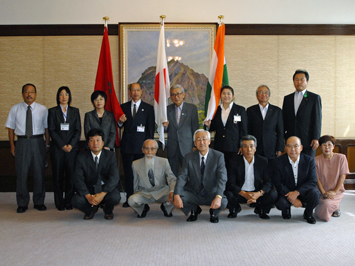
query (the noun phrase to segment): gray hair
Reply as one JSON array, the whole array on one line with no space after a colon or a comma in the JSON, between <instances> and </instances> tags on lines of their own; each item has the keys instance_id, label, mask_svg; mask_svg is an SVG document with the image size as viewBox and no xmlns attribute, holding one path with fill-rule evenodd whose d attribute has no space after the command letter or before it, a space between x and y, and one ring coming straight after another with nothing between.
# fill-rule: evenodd
<instances>
[{"instance_id":1,"label":"gray hair","mask_svg":"<svg viewBox=\"0 0 355 266\"><path fill-rule=\"evenodd\" d=\"M145 143L148 141L154 141L156 145L157 150L159 147L159 145L157 141L153 139L148 139L144 141L142 148L143 148L145 147Z\"/></svg>"},{"instance_id":2,"label":"gray hair","mask_svg":"<svg viewBox=\"0 0 355 266\"><path fill-rule=\"evenodd\" d=\"M211 139L210 132L206 130L202 129L197 129L194 134L193 137L193 141L195 142L196 141L196 137L197 133L202 132L207 132L208 139L210 140Z\"/></svg>"},{"instance_id":3,"label":"gray hair","mask_svg":"<svg viewBox=\"0 0 355 266\"><path fill-rule=\"evenodd\" d=\"M257 146L257 139L252 135L246 135L242 137L240 141L240 147L244 146L243 145L243 141L250 141L250 140L254 141L255 145L256 148Z\"/></svg>"},{"instance_id":4,"label":"gray hair","mask_svg":"<svg viewBox=\"0 0 355 266\"><path fill-rule=\"evenodd\" d=\"M181 88L181 93L185 93L185 90L184 89L181 85L177 84L173 86L170 88L170 91L174 89Z\"/></svg>"},{"instance_id":5,"label":"gray hair","mask_svg":"<svg viewBox=\"0 0 355 266\"><path fill-rule=\"evenodd\" d=\"M269 96L271 96L271 92L270 88L266 85L262 85L264 84L261 85L260 84L256 90L256 95L258 95L258 89L262 87L266 87L267 88L269 92Z\"/></svg>"}]
</instances>

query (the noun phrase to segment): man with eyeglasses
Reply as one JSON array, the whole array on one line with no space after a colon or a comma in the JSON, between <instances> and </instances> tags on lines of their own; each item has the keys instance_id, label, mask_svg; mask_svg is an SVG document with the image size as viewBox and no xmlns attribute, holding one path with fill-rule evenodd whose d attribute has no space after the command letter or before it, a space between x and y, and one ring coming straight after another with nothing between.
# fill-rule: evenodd
<instances>
[{"instance_id":1,"label":"man with eyeglasses","mask_svg":"<svg viewBox=\"0 0 355 266\"><path fill-rule=\"evenodd\" d=\"M283 108L282 106L285 136L285 140L292 136L296 136L300 138L304 146L303 151L302 152L315 158L316 150L319 145L318 139L320 138L322 121L322 110L321 97L318 95L307 90L309 79L309 73L305 70L296 70L293 76L293 80L296 91L284 97Z\"/></svg>"},{"instance_id":2,"label":"man with eyeglasses","mask_svg":"<svg viewBox=\"0 0 355 266\"><path fill-rule=\"evenodd\" d=\"M186 94L184 88L178 84L171 87L170 92L170 97L173 103L167 107L167 111L168 121L163 123L168 133L167 146L167 154L170 165L175 176L179 174L179 169L182 164L185 155L193 150L193 133L199 128L199 124L197 108L194 104L184 102Z\"/></svg>"},{"instance_id":3,"label":"man with eyeglasses","mask_svg":"<svg viewBox=\"0 0 355 266\"><path fill-rule=\"evenodd\" d=\"M258 143L258 147L255 154L271 159L281 155L284 150L284 136L283 121L282 110L278 107L269 103L269 99L271 92L267 85L260 85L256 91L256 96L259 103L250 107L247 109L248 123L248 134L252 135L256 138Z\"/></svg>"},{"instance_id":4,"label":"man with eyeglasses","mask_svg":"<svg viewBox=\"0 0 355 266\"><path fill-rule=\"evenodd\" d=\"M134 180L134 194L129 197L128 202L131 207L137 212L139 218L144 218L150 209L148 204L157 202L162 204L160 207L165 217L172 217L172 211L174 207L173 202L173 194L176 181L176 178L171 170L169 163L167 159L155 156L158 148L158 144L155 140L149 139L144 142L142 149L144 154L144 158L134 161L132 165Z\"/></svg>"},{"instance_id":5,"label":"man with eyeglasses","mask_svg":"<svg viewBox=\"0 0 355 266\"><path fill-rule=\"evenodd\" d=\"M272 162L273 175L272 179L278 193L278 197L275 204L278 209L282 211L282 217L285 219L291 219L291 208L292 204L295 208L304 207L305 209L303 217L308 223L314 224L317 222L313 216L313 210L318 204L320 196L320 193L316 186L317 184L317 176L314 158L301 152L303 148L301 141L298 137L294 136L288 138L285 146L286 154L283 155L277 158Z\"/></svg>"},{"instance_id":6,"label":"man with eyeglasses","mask_svg":"<svg viewBox=\"0 0 355 266\"><path fill-rule=\"evenodd\" d=\"M120 146L125 177L125 182L126 202L124 202L123 207L129 207L127 199L133 194L133 182L132 163L133 161L144 157L141 147L146 139L154 139L155 121L154 108L149 104L141 100L143 91L139 83L132 83L129 88L129 94L132 100L121 105L122 111L125 113L118 119L118 125L120 128L124 127L124 129Z\"/></svg>"},{"instance_id":7,"label":"man with eyeglasses","mask_svg":"<svg viewBox=\"0 0 355 266\"><path fill-rule=\"evenodd\" d=\"M182 168L177 179L174 195L174 206L180 209L187 215L191 210L191 213L187 221L190 222L196 221L198 216L202 210L199 205L204 205L211 206L209 210L211 223L219 223L219 212L227 206L227 200L225 195L223 194L226 186L227 178L227 172L225 166L225 162L223 153L209 148L211 140L209 131L198 129L194 134L193 139L197 150L186 155L184 161Z\"/></svg>"}]
</instances>

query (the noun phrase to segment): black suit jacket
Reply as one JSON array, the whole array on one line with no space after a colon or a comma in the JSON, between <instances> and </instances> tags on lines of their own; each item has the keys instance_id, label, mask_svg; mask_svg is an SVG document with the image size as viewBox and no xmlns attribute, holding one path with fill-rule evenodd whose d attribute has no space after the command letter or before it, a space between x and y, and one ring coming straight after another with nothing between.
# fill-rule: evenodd
<instances>
[{"instance_id":1,"label":"black suit jacket","mask_svg":"<svg viewBox=\"0 0 355 266\"><path fill-rule=\"evenodd\" d=\"M313 139L319 139L321 134L322 116L322 112L321 97L307 90L304 96L297 112L297 116L295 116L294 107L294 92L284 97L283 108L282 107L285 135L285 140L292 136L296 136L300 138L304 149L310 149L310 145Z\"/></svg>"},{"instance_id":2,"label":"black suit jacket","mask_svg":"<svg viewBox=\"0 0 355 266\"><path fill-rule=\"evenodd\" d=\"M90 194L94 194L95 188L94 189L99 177L104 183L101 190L104 192L110 192L117 187L119 180L119 175L117 162L115 153L106 149L102 149L99 162L99 170L98 168L99 175L96 175L96 166L92 154L90 150L86 150L85 152L78 155L76 165L74 179L74 183L78 193L83 196Z\"/></svg>"},{"instance_id":3,"label":"black suit jacket","mask_svg":"<svg viewBox=\"0 0 355 266\"><path fill-rule=\"evenodd\" d=\"M257 143L256 154L267 157L268 159L276 157L276 151L284 151L284 135L283 120L282 111L279 107L269 104L268 110L264 120L263 120L259 104L251 106L247 109L248 123L248 134L252 135L257 138Z\"/></svg>"},{"instance_id":4,"label":"black suit jacket","mask_svg":"<svg viewBox=\"0 0 355 266\"><path fill-rule=\"evenodd\" d=\"M104 133L104 147L108 147L113 150L115 145L116 135L116 125L115 119L113 113L105 110L102 118L102 122L100 124L100 120L95 109L85 114L84 123L84 129L85 137L90 130L95 128L97 129L101 129Z\"/></svg>"},{"instance_id":5,"label":"black suit jacket","mask_svg":"<svg viewBox=\"0 0 355 266\"><path fill-rule=\"evenodd\" d=\"M131 101L121 104L122 111L126 114L127 120L123 124L124 130L121 143L121 153L139 154L143 154L142 149L143 142L147 139L154 139L155 123L155 118L153 106L149 105L149 104L142 101L141 102L138 109L136 114L135 119L133 119L131 109ZM137 132L137 126L145 126L145 132Z\"/></svg>"},{"instance_id":6,"label":"black suit jacket","mask_svg":"<svg viewBox=\"0 0 355 266\"><path fill-rule=\"evenodd\" d=\"M221 107L219 106L213 119L211 122L211 125L209 131L216 131L214 145L214 149L224 152L238 152L240 145L240 138L247 135L247 115L244 107L243 107L234 103L229 115L225 127L223 124L221 116ZM234 116L237 115L241 116L241 121L234 124Z\"/></svg>"},{"instance_id":7,"label":"black suit jacket","mask_svg":"<svg viewBox=\"0 0 355 266\"><path fill-rule=\"evenodd\" d=\"M305 196L306 192L311 189L315 188L317 184L317 177L314 158L305 154L301 153L298 168L298 175L297 184L295 184L295 180L292 167L289 161L288 153L276 158L272 163L273 175L272 180L279 194L286 195L288 192L297 190L301 196Z\"/></svg>"},{"instance_id":8,"label":"black suit jacket","mask_svg":"<svg viewBox=\"0 0 355 266\"><path fill-rule=\"evenodd\" d=\"M63 146L70 144L73 148L72 147L72 151L76 151L79 149L78 145L81 133L81 125L79 109L74 107L69 106L67 109L67 117L66 121L69 125L69 130L65 131L61 130L61 123L64 123L64 119L62 111L60 105L49 109L48 118L48 128L50 136L52 140L51 144L51 148L57 151L59 150L61 151Z\"/></svg>"},{"instance_id":9,"label":"black suit jacket","mask_svg":"<svg viewBox=\"0 0 355 266\"><path fill-rule=\"evenodd\" d=\"M204 171L203 182L204 187L209 194L220 195L222 196L225 189L226 184L227 180L227 175L223 153L216 151L212 149L209 149ZM183 195L183 191L186 190L196 195L200 193L201 176L200 167L200 162L199 151L197 150L187 154L185 156L183 165L176 182L175 189L175 195Z\"/></svg>"},{"instance_id":10,"label":"black suit jacket","mask_svg":"<svg viewBox=\"0 0 355 266\"><path fill-rule=\"evenodd\" d=\"M226 190L233 192L234 195L238 195L241 189L245 182L245 163L242 155L232 157L228 165L227 173L228 177L228 181L226 186ZM273 185L270 178L268 166L268 159L264 157L258 155L254 155L254 181L255 191L264 190L267 194L273 187Z\"/></svg>"}]
</instances>

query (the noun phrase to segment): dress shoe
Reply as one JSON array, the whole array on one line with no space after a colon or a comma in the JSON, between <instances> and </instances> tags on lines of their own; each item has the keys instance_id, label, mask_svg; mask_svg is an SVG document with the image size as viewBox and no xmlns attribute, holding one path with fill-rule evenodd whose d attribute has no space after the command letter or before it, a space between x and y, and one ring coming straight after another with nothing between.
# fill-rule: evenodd
<instances>
[{"instance_id":1,"label":"dress shoe","mask_svg":"<svg viewBox=\"0 0 355 266\"><path fill-rule=\"evenodd\" d=\"M17 213L23 213L29 208L26 206L18 206L17 211Z\"/></svg>"},{"instance_id":2,"label":"dress shoe","mask_svg":"<svg viewBox=\"0 0 355 266\"><path fill-rule=\"evenodd\" d=\"M241 207L240 204L238 208L234 208L230 209L230 213L228 214L227 218L236 218L238 213L241 212Z\"/></svg>"},{"instance_id":3,"label":"dress shoe","mask_svg":"<svg viewBox=\"0 0 355 266\"><path fill-rule=\"evenodd\" d=\"M198 206L197 210L196 211L192 210L191 209L191 214L187 220L188 222L192 222L197 220L197 216L202 212L202 209Z\"/></svg>"},{"instance_id":4,"label":"dress shoe","mask_svg":"<svg viewBox=\"0 0 355 266\"><path fill-rule=\"evenodd\" d=\"M290 219L291 217L290 207L286 208L283 212L282 210L282 215L283 219Z\"/></svg>"},{"instance_id":5,"label":"dress shoe","mask_svg":"<svg viewBox=\"0 0 355 266\"><path fill-rule=\"evenodd\" d=\"M113 213L107 214L109 213L105 213L104 218L107 220L112 220L113 218Z\"/></svg>"},{"instance_id":6,"label":"dress shoe","mask_svg":"<svg viewBox=\"0 0 355 266\"><path fill-rule=\"evenodd\" d=\"M138 218L142 218L146 217L146 215L150 209L150 208L148 204L145 204L143 211L141 215L137 215Z\"/></svg>"},{"instance_id":7,"label":"dress shoe","mask_svg":"<svg viewBox=\"0 0 355 266\"><path fill-rule=\"evenodd\" d=\"M163 203L162 203L160 207L160 208L163 212L165 217L171 217L174 215L172 213L168 214L166 209Z\"/></svg>"},{"instance_id":8,"label":"dress shoe","mask_svg":"<svg viewBox=\"0 0 355 266\"><path fill-rule=\"evenodd\" d=\"M267 214L263 209L259 209L259 217L262 219L270 219L270 218Z\"/></svg>"},{"instance_id":9,"label":"dress shoe","mask_svg":"<svg viewBox=\"0 0 355 266\"><path fill-rule=\"evenodd\" d=\"M98 210L99 206L97 205L96 205L92 207L92 210L90 214L85 214L83 219L86 220L88 220L93 219L93 218Z\"/></svg>"},{"instance_id":10,"label":"dress shoe","mask_svg":"<svg viewBox=\"0 0 355 266\"><path fill-rule=\"evenodd\" d=\"M43 205L34 205L34 208L40 211L45 211L47 209L45 205L41 204Z\"/></svg>"},{"instance_id":11,"label":"dress shoe","mask_svg":"<svg viewBox=\"0 0 355 266\"><path fill-rule=\"evenodd\" d=\"M312 224L316 224L316 220L315 219L312 215L310 216L306 216L305 212L303 215L303 218L308 222L306 223Z\"/></svg>"},{"instance_id":12,"label":"dress shoe","mask_svg":"<svg viewBox=\"0 0 355 266\"><path fill-rule=\"evenodd\" d=\"M73 206L71 204L69 205L68 205L65 207L67 211L68 210L73 210Z\"/></svg>"},{"instance_id":13,"label":"dress shoe","mask_svg":"<svg viewBox=\"0 0 355 266\"><path fill-rule=\"evenodd\" d=\"M210 214L210 222L213 223L217 223L219 222L219 218L215 210L211 209L209 210Z\"/></svg>"},{"instance_id":14,"label":"dress shoe","mask_svg":"<svg viewBox=\"0 0 355 266\"><path fill-rule=\"evenodd\" d=\"M128 201L125 201L122 206L123 208L127 208L130 207L128 203Z\"/></svg>"},{"instance_id":15,"label":"dress shoe","mask_svg":"<svg viewBox=\"0 0 355 266\"><path fill-rule=\"evenodd\" d=\"M60 206L56 209L58 209L58 211L64 211L65 209L65 207L64 206Z\"/></svg>"}]
</instances>

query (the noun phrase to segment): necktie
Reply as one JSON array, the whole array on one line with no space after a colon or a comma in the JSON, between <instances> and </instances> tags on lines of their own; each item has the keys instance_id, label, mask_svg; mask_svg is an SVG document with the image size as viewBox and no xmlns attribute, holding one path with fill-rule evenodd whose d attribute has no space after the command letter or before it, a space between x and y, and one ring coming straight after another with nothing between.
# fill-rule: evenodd
<instances>
[{"instance_id":1,"label":"necktie","mask_svg":"<svg viewBox=\"0 0 355 266\"><path fill-rule=\"evenodd\" d=\"M154 174L152 169L149 169L148 173L148 177L150 182L153 187L155 186Z\"/></svg>"},{"instance_id":2,"label":"necktie","mask_svg":"<svg viewBox=\"0 0 355 266\"><path fill-rule=\"evenodd\" d=\"M31 108L32 107L28 106L26 114L26 133L25 133L27 137L31 137L33 135L32 122L32 113Z\"/></svg>"},{"instance_id":3,"label":"necktie","mask_svg":"<svg viewBox=\"0 0 355 266\"><path fill-rule=\"evenodd\" d=\"M204 157L202 157L201 160L200 171L201 175L201 179L200 192L202 196L208 195L207 194L207 192L204 187L203 182L204 171L205 169Z\"/></svg>"},{"instance_id":4,"label":"necktie","mask_svg":"<svg viewBox=\"0 0 355 266\"><path fill-rule=\"evenodd\" d=\"M177 123L178 124L179 124L181 115L181 111L180 107L177 107L176 117Z\"/></svg>"},{"instance_id":5,"label":"necktie","mask_svg":"<svg viewBox=\"0 0 355 266\"><path fill-rule=\"evenodd\" d=\"M102 191L101 180L100 176L99 175L99 165L98 156L95 156L95 165L97 178L98 178L96 183L95 186L95 194L100 193Z\"/></svg>"},{"instance_id":6,"label":"necktie","mask_svg":"<svg viewBox=\"0 0 355 266\"><path fill-rule=\"evenodd\" d=\"M134 104L133 113L133 120L135 117L137 112L136 108L136 104Z\"/></svg>"}]
</instances>

